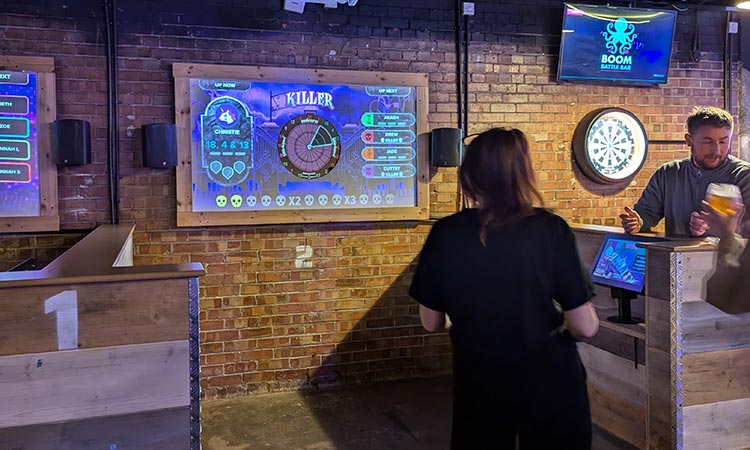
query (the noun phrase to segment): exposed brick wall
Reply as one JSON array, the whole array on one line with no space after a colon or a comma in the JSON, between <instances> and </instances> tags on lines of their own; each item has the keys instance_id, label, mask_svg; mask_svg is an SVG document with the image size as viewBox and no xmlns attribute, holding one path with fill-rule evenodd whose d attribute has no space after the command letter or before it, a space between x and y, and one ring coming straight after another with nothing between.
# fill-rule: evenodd
<instances>
[{"instance_id":1,"label":"exposed brick wall","mask_svg":"<svg viewBox=\"0 0 750 450\"><path fill-rule=\"evenodd\" d=\"M39 268L43 267L56 258L82 238L83 233L60 233L56 234L42 234L36 235L0 237L0 272L8 270L19 264L31 259L35 267Z\"/></svg>"},{"instance_id":2,"label":"exposed brick wall","mask_svg":"<svg viewBox=\"0 0 750 450\"><path fill-rule=\"evenodd\" d=\"M419 72L430 74L430 129L457 125L453 1L407 2L400 0L360 0L357 6L327 10L310 4L304 16L281 11L281 1L197 1L163 2L140 0L119 3L119 125L121 172L120 221L136 223L136 264L202 261L208 273L201 280L202 385L205 398L227 397L252 392L436 374L450 370L449 345L446 335L427 335L420 329L416 306L406 295L411 269L430 225L416 222L176 229L175 171L146 169L140 165L140 125L175 120L171 63L188 62ZM540 189L548 205L570 221L612 225L622 206L633 204L656 166L688 153L685 145L651 145L645 169L630 183L603 187L584 179L572 159L570 142L575 125L590 109L620 105L638 114L653 140L682 140L684 119L693 104L723 105L723 14L719 12L681 12L668 85L647 88L555 83L562 3L558 1L478 1L470 26L470 133L501 125L520 127L529 134ZM89 229L109 219L106 155L106 77L101 2L79 0L62 5L44 0L28 6L4 1L0 10L0 54L52 56L56 62L59 118L85 118L93 123L94 164L60 170L60 205L63 229ZM432 169L430 206L435 217L457 211L456 169ZM311 268L296 268L297 246L312 247ZM700 61L693 61L691 44L695 18L700 21Z\"/></svg>"}]
</instances>

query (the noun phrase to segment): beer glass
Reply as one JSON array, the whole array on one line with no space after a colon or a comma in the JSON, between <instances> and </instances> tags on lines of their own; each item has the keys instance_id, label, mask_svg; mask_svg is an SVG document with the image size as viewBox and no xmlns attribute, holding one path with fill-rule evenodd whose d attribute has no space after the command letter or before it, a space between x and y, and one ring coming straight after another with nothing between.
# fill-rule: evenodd
<instances>
[{"instance_id":1,"label":"beer glass","mask_svg":"<svg viewBox=\"0 0 750 450\"><path fill-rule=\"evenodd\" d=\"M740 205L742 204L742 198L740 190L738 186L730 184L724 184L710 183L707 189L706 196L707 203L719 212L723 214L730 215L736 214Z\"/></svg>"}]
</instances>

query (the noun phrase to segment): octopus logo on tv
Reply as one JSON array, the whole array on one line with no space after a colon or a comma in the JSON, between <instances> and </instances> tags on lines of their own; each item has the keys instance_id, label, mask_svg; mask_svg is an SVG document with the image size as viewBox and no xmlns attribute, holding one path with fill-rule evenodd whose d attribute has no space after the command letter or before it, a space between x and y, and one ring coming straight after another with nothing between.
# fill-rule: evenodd
<instances>
[{"instance_id":1,"label":"octopus logo on tv","mask_svg":"<svg viewBox=\"0 0 750 450\"><path fill-rule=\"evenodd\" d=\"M621 17L615 20L610 22L602 33L608 53L601 55L601 70L626 72L631 70L632 66L632 58L630 51L634 42L638 35L635 31L635 26L626 19Z\"/></svg>"}]
</instances>

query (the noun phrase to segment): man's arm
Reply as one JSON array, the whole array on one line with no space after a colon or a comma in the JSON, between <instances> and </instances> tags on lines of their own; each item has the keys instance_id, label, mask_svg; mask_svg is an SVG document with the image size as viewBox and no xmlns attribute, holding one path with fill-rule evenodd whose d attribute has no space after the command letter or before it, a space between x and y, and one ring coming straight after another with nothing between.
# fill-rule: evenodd
<instances>
[{"instance_id":1,"label":"man's arm","mask_svg":"<svg viewBox=\"0 0 750 450\"><path fill-rule=\"evenodd\" d=\"M642 222L640 232L650 232L652 227L656 225L664 216L665 175L665 171L663 167L656 171L649 181L640 198L633 208L638 214Z\"/></svg>"}]
</instances>

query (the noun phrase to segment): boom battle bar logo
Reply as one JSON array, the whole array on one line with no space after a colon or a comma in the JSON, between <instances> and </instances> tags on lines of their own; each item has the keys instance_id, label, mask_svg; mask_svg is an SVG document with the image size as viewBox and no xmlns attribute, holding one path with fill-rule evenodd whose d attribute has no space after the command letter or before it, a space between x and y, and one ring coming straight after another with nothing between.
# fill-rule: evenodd
<instances>
[{"instance_id":1,"label":"boom battle bar logo","mask_svg":"<svg viewBox=\"0 0 750 450\"><path fill-rule=\"evenodd\" d=\"M271 97L272 107L273 111L288 108L292 108L308 106L323 107L333 111L335 108L332 102L333 98L332 94L326 92L308 91L291 91L286 93L275 95Z\"/></svg>"},{"instance_id":2,"label":"boom battle bar logo","mask_svg":"<svg viewBox=\"0 0 750 450\"><path fill-rule=\"evenodd\" d=\"M601 61L600 70L605 71L609 71L626 72L631 70L632 66L632 56L630 52L634 42L638 35L635 31L635 26L624 18L620 17L608 24L606 30L601 33L605 41L608 53L601 55Z\"/></svg>"}]
</instances>

